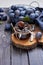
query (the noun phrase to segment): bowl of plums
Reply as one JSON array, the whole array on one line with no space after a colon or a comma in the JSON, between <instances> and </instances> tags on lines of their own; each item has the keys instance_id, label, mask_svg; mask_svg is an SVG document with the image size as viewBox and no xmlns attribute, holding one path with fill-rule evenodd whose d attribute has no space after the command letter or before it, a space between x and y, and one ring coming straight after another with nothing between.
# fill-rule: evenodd
<instances>
[{"instance_id":1,"label":"bowl of plums","mask_svg":"<svg viewBox=\"0 0 43 65\"><path fill-rule=\"evenodd\" d=\"M30 27L33 27L26 22L20 21L17 23L16 24L14 27L14 36L18 39L22 40L27 39L29 39L31 35L31 32L32 28Z\"/></svg>"},{"instance_id":2,"label":"bowl of plums","mask_svg":"<svg viewBox=\"0 0 43 65\"><path fill-rule=\"evenodd\" d=\"M35 8L28 7L30 6L28 5L23 5L19 4L21 5L13 5L10 7L8 12L9 18L13 25L15 25L18 21L22 21L27 22L31 24L36 23L32 20L34 20L40 15L40 11Z\"/></svg>"}]
</instances>

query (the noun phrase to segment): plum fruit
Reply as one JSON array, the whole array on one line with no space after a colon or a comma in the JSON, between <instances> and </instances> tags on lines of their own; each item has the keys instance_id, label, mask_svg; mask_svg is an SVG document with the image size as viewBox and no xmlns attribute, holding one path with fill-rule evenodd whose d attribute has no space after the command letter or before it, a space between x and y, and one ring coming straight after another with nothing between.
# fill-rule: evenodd
<instances>
[{"instance_id":1,"label":"plum fruit","mask_svg":"<svg viewBox=\"0 0 43 65\"><path fill-rule=\"evenodd\" d=\"M36 39L41 39L42 35L42 33L41 32L37 32L36 35Z\"/></svg>"},{"instance_id":2,"label":"plum fruit","mask_svg":"<svg viewBox=\"0 0 43 65\"><path fill-rule=\"evenodd\" d=\"M0 12L4 12L4 9L0 8Z\"/></svg>"},{"instance_id":3,"label":"plum fruit","mask_svg":"<svg viewBox=\"0 0 43 65\"><path fill-rule=\"evenodd\" d=\"M10 22L14 23L15 15L14 13L9 13L9 16Z\"/></svg>"},{"instance_id":4,"label":"plum fruit","mask_svg":"<svg viewBox=\"0 0 43 65\"><path fill-rule=\"evenodd\" d=\"M10 18L11 17L14 17L16 15L13 13L9 13Z\"/></svg>"},{"instance_id":5,"label":"plum fruit","mask_svg":"<svg viewBox=\"0 0 43 65\"><path fill-rule=\"evenodd\" d=\"M36 19L39 15L38 13L35 13L35 14Z\"/></svg>"},{"instance_id":6,"label":"plum fruit","mask_svg":"<svg viewBox=\"0 0 43 65\"><path fill-rule=\"evenodd\" d=\"M9 13L13 13L15 12L11 9L10 8Z\"/></svg>"},{"instance_id":7,"label":"plum fruit","mask_svg":"<svg viewBox=\"0 0 43 65\"><path fill-rule=\"evenodd\" d=\"M17 8L14 4L13 6L12 4L11 9L15 11L16 9L17 11Z\"/></svg>"},{"instance_id":8,"label":"plum fruit","mask_svg":"<svg viewBox=\"0 0 43 65\"><path fill-rule=\"evenodd\" d=\"M38 11L35 11L35 15L36 19L40 14L40 11L36 10Z\"/></svg>"},{"instance_id":9,"label":"plum fruit","mask_svg":"<svg viewBox=\"0 0 43 65\"><path fill-rule=\"evenodd\" d=\"M12 23L15 23L13 22L17 23L19 21L23 21L27 22L28 20L29 23L35 23L36 20L39 16L41 12L39 12L41 11L33 7L29 8L23 5L12 5L9 9L9 15L8 13L10 20L11 18ZM30 21L31 22L29 22L29 21ZM33 21L34 21L35 22L33 22Z\"/></svg>"},{"instance_id":10,"label":"plum fruit","mask_svg":"<svg viewBox=\"0 0 43 65\"><path fill-rule=\"evenodd\" d=\"M7 19L7 15L4 13L0 13L0 20L2 21L6 21Z\"/></svg>"},{"instance_id":11,"label":"plum fruit","mask_svg":"<svg viewBox=\"0 0 43 65\"><path fill-rule=\"evenodd\" d=\"M21 6L21 9L19 6L18 10L23 11L24 10Z\"/></svg>"},{"instance_id":12,"label":"plum fruit","mask_svg":"<svg viewBox=\"0 0 43 65\"><path fill-rule=\"evenodd\" d=\"M2 21L6 21L7 19L7 15L4 14L1 19Z\"/></svg>"},{"instance_id":13,"label":"plum fruit","mask_svg":"<svg viewBox=\"0 0 43 65\"><path fill-rule=\"evenodd\" d=\"M23 21L24 16L19 16L19 21Z\"/></svg>"},{"instance_id":14,"label":"plum fruit","mask_svg":"<svg viewBox=\"0 0 43 65\"><path fill-rule=\"evenodd\" d=\"M19 21L18 18L15 18L14 20L15 24Z\"/></svg>"},{"instance_id":15,"label":"plum fruit","mask_svg":"<svg viewBox=\"0 0 43 65\"><path fill-rule=\"evenodd\" d=\"M33 13L35 11L31 8L28 8L26 11L27 14Z\"/></svg>"},{"instance_id":16,"label":"plum fruit","mask_svg":"<svg viewBox=\"0 0 43 65\"><path fill-rule=\"evenodd\" d=\"M20 14L20 10L15 10L15 15L19 16Z\"/></svg>"},{"instance_id":17,"label":"plum fruit","mask_svg":"<svg viewBox=\"0 0 43 65\"><path fill-rule=\"evenodd\" d=\"M40 14L40 11L37 10L34 12Z\"/></svg>"},{"instance_id":18,"label":"plum fruit","mask_svg":"<svg viewBox=\"0 0 43 65\"><path fill-rule=\"evenodd\" d=\"M35 13L31 13L30 16L31 19L35 19Z\"/></svg>"},{"instance_id":19,"label":"plum fruit","mask_svg":"<svg viewBox=\"0 0 43 65\"><path fill-rule=\"evenodd\" d=\"M7 23L6 25L5 23L5 30L9 31L11 28L11 24Z\"/></svg>"},{"instance_id":20,"label":"plum fruit","mask_svg":"<svg viewBox=\"0 0 43 65\"><path fill-rule=\"evenodd\" d=\"M21 16L25 16L26 11L24 10L25 11L21 11L20 14Z\"/></svg>"}]
</instances>

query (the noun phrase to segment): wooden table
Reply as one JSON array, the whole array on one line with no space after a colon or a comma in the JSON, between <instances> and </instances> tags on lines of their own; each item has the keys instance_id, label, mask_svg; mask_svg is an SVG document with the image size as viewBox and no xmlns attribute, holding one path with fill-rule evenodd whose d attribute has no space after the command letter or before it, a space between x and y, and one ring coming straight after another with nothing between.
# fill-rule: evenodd
<instances>
[{"instance_id":1,"label":"wooden table","mask_svg":"<svg viewBox=\"0 0 43 65\"><path fill-rule=\"evenodd\" d=\"M4 32L4 30L5 22L1 25L0 26L0 65L43 65L43 50L40 48L36 48L30 51L28 49L28 51L20 49L17 48L13 46L10 40L10 33Z\"/></svg>"}]
</instances>

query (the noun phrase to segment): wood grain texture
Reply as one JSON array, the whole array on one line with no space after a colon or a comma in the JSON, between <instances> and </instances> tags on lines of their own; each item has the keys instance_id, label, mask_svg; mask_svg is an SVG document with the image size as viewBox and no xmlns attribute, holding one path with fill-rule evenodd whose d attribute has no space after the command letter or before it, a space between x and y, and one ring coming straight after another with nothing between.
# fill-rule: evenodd
<instances>
[{"instance_id":1,"label":"wood grain texture","mask_svg":"<svg viewBox=\"0 0 43 65\"><path fill-rule=\"evenodd\" d=\"M4 49L0 48L0 65L2 65L2 60L3 50Z\"/></svg>"},{"instance_id":2,"label":"wood grain texture","mask_svg":"<svg viewBox=\"0 0 43 65\"><path fill-rule=\"evenodd\" d=\"M29 54L30 65L43 65L43 50L39 48L37 48L27 53Z\"/></svg>"},{"instance_id":3,"label":"wood grain texture","mask_svg":"<svg viewBox=\"0 0 43 65\"><path fill-rule=\"evenodd\" d=\"M12 47L11 46L12 50L12 65L28 65L28 61L27 52L22 50L15 47L14 48Z\"/></svg>"},{"instance_id":4,"label":"wood grain texture","mask_svg":"<svg viewBox=\"0 0 43 65\"><path fill-rule=\"evenodd\" d=\"M11 35L6 32L4 32L4 29L5 23L4 21L2 25L0 25L0 65L10 65L10 37L9 36Z\"/></svg>"}]
</instances>

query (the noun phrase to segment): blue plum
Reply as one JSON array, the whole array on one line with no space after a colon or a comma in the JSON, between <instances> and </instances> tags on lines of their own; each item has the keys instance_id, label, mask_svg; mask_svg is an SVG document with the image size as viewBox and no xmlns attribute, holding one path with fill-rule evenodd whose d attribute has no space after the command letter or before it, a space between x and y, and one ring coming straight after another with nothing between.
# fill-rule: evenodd
<instances>
[{"instance_id":1,"label":"blue plum","mask_svg":"<svg viewBox=\"0 0 43 65\"><path fill-rule=\"evenodd\" d=\"M19 16L20 14L20 10L15 10L15 15Z\"/></svg>"},{"instance_id":2,"label":"blue plum","mask_svg":"<svg viewBox=\"0 0 43 65\"><path fill-rule=\"evenodd\" d=\"M11 17L14 17L16 15L13 13L9 13L10 18Z\"/></svg>"},{"instance_id":3,"label":"blue plum","mask_svg":"<svg viewBox=\"0 0 43 65\"><path fill-rule=\"evenodd\" d=\"M40 11L37 10L34 12L40 14Z\"/></svg>"},{"instance_id":4,"label":"blue plum","mask_svg":"<svg viewBox=\"0 0 43 65\"><path fill-rule=\"evenodd\" d=\"M31 13L30 16L31 19L35 19L35 13Z\"/></svg>"},{"instance_id":5,"label":"blue plum","mask_svg":"<svg viewBox=\"0 0 43 65\"><path fill-rule=\"evenodd\" d=\"M1 19L2 21L6 21L7 19L7 15L4 14Z\"/></svg>"},{"instance_id":6,"label":"blue plum","mask_svg":"<svg viewBox=\"0 0 43 65\"><path fill-rule=\"evenodd\" d=\"M5 30L10 30L11 28L11 24L7 23L6 25L5 23Z\"/></svg>"},{"instance_id":7,"label":"blue plum","mask_svg":"<svg viewBox=\"0 0 43 65\"><path fill-rule=\"evenodd\" d=\"M10 13L9 15L9 19L11 23L15 24L14 19L15 21L15 14L14 13Z\"/></svg>"},{"instance_id":8,"label":"blue plum","mask_svg":"<svg viewBox=\"0 0 43 65\"><path fill-rule=\"evenodd\" d=\"M17 11L17 8L14 4L13 6L12 4L11 9L15 11L16 9Z\"/></svg>"},{"instance_id":9,"label":"blue plum","mask_svg":"<svg viewBox=\"0 0 43 65\"><path fill-rule=\"evenodd\" d=\"M25 16L26 12L25 10L23 11L21 11L20 15L23 16Z\"/></svg>"},{"instance_id":10,"label":"blue plum","mask_svg":"<svg viewBox=\"0 0 43 65\"><path fill-rule=\"evenodd\" d=\"M10 8L9 13L13 13L15 12L11 9Z\"/></svg>"},{"instance_id":11,"label":"blue plum","mask_svg":"<svg viewBox=\"0 0 43 65\"><path fill-rule=\"evenodd\" d=\"M36 10L35 12L36 18L40 15L40 11Z\"/></svg>"},{"instance_id":12,"label":"blue plum","mask_svg":"<svg viewBox=\"0 0 43 65\"><path fill-rule=\"evenodd\" d=\"M36 38L39 39L41 38L42 34L41 32L37 32L36 34Z\"/></svg>"},{"instance_id":13,"label":"blue plum","mask_svg":"<svg viewBox=\"0 0 43 65\"><path fill-rule=\"evenodd\" d=\"M21 8L19 7L18 9L21 11L25 10L21 7Z\"/></svg>"},{"instance_id":14,"label":"blue plum","mask_svg":"<svg viewBox=\"0 0 43 65\"><path fill-rule=\"evenodd\" d=\"M4 12L4 9L0 8L0 12Z\"/></svg>"},{"instance_id":15,"label":"blue plum","mask_svg":"<svg viewBox=\"0 0 43 65\"><path fill-rule=\"evenodd\" d=\"M29 14L35 11L31 8L27 8L26 11L27 14Z\"/></svg>"},{"instance_id":16,"label":"blue plum","mask_svg":"<svg viewBox=\"0 0 43 65\"><path fill-rule=\"evenodd\" d=\"M23 21L24 16L19 16L19 21Z\"/></svg>"},{"instance_id":17,"label":"blue plum","mask_svg":"<svg viewBox=\"0 0 43 65\"><path fill-rule=\"evenodd\" d=\"M35 13L35 14L36 19L39 15L38 13Z\"/></svg>"}]
</instances>

